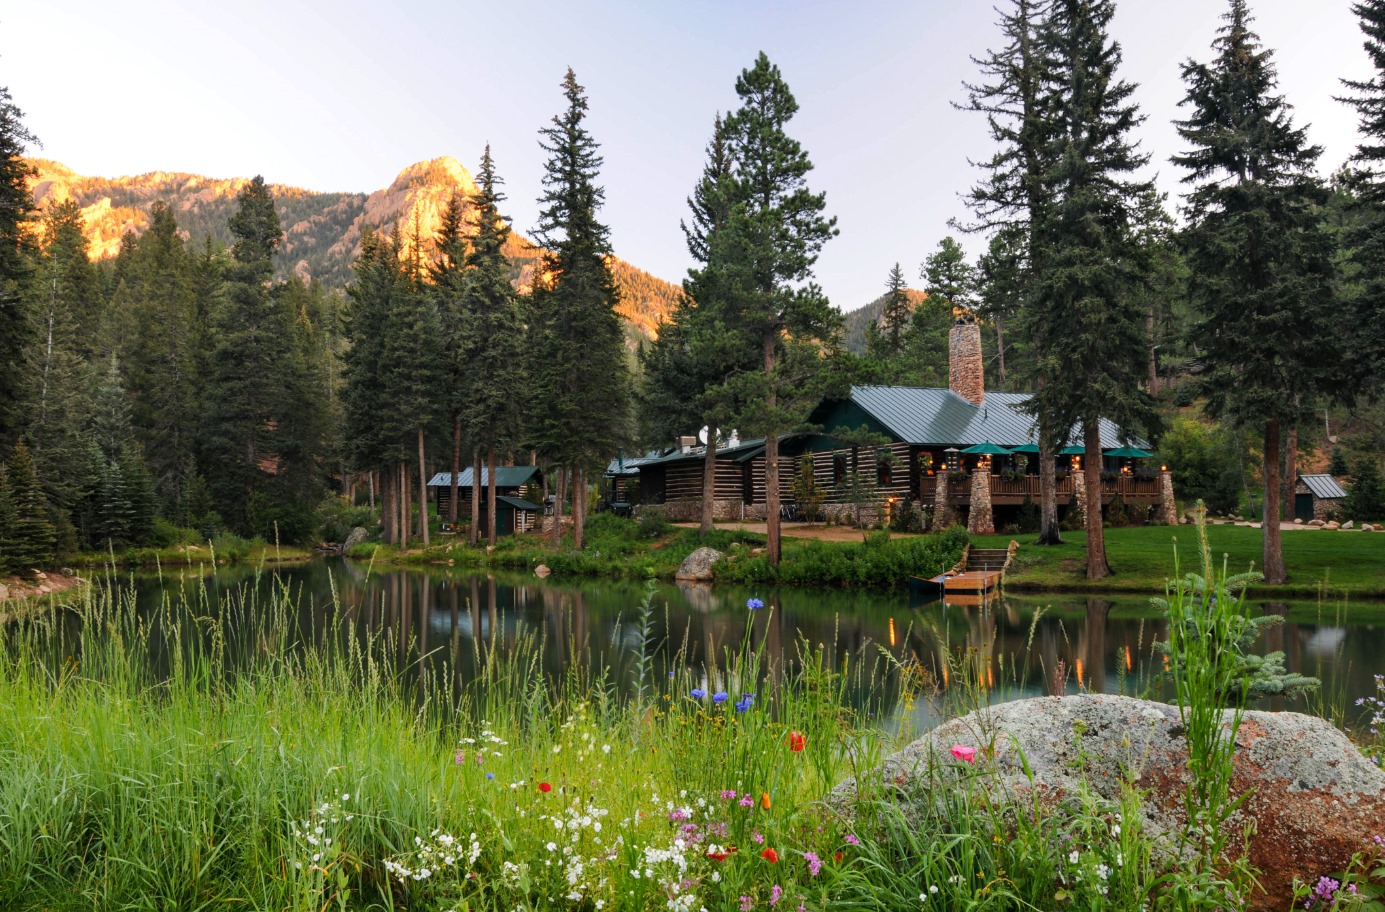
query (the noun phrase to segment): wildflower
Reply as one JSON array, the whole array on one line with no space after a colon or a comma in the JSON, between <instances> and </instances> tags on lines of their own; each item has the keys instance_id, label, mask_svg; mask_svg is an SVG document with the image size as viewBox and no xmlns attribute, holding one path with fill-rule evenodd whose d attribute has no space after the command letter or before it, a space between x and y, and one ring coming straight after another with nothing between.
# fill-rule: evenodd
<instances>
[{"instance_id":1,"label":"wildflower","mask_svg":"<svg viewBox=\"0 0 1385 912\"><path fill-rule=\"evenodd\" d=\"M734 800L737 796L737 791L728 789L720 791L720 798L724 800Z\"/></svg>"},{"instance_id":2,"label":"wildflower","mask_svg":"<svg viewBox=\"0 0 1385 912\"><path fill-rule=\"evenodd\" d=\"M539 791L546 794L552 792L552 787L550 783L543 781L538 786Z\"/></svg>"},{"instance_id":3,"label":"wildflower","mask_svg":"<svg viewBox=\"0 0 1385 912\"><path fill-rule=\"evenodd\" d=\"M753 799L748 793L747 795L742 796L738 803L742 807L753 807L754 803Z\"/></svg>"},{"instance_id":4,"label":"wildflower","mask_svg":"<svg viewBox=\"0 0 1385 912\"><path fill-rule=\"evenodd\" d=\"M803 751L806 745L806 735L797 731L790 731L788 739L789 747L792 752L799 752Z\"/></svg>"},{"instance_id":5,"label":"wildflower","mask_svg":"<svg viewBox=\"0 0 1385 912\"><path fill-rule=\"evenodd\" d=\"M725 702L730 697L727 693L719 690L718 692L714 693L712 697L714 704L720 704Z\"/></svg>"},{"instance_id":6,"label":"wildflower","mask_svg":"<svg viewBox=\"0 0 1385 912\"><path fill-rule=\"evenodd\" d=\"M741 912L750 912L754 907L754 901L750 896L744 895L739 896L740 907Z\"/></svg>"},{"instance_id":7,"label":"wildflower","mask_svg":"<svg viewBox=\"0 0 1385 912\"><path fill-rule=\"evenodd\" d=\"M805 852L804 857L809 869L810 875L815 878L820 874L822 863L818 855L812 852Z\"/></svg>"},{"instance_id":8,"label":"wildflower","mask_svg":"<svg viewBox=\"0 0 1385 912\"><path fill-rule=\"evenodd\" d=\"M839 850L834 853L834 861L838 863L842 862L843 856L843 852Z\"/></svg>"},{"instance_id":9,"label":"wildflower","mask_svg":"<svg viewBox=\"0 0 1385 912\"><path fill-rule=\"evenodd\" d=\"M764 840L764 836L757 830L752 830L752 840L757 844L763 844Z\"/></svg>"},{"instance_id":10,"label":"wildflower","mask_svg":"<svg viewBox=\"0 0 1385 912\"><path fill-rule=\"evenodd\" d=\"M768 792L762 792L760 803L762 809L766 810L770 810L771 806L771 800Z\"/></svg>"},{"instance_id":11,"label":"wildflower","mask_svg":"<svg viewBox=\"0 0 1385 912\"><path fill-rule=\"evenodd\" d=\"M783 894L783 889L777 884L773 884L771 891L771 895L769 901L769 905L772 907L776 905L781 899Z\"/></svg>"},{"instance_id":12,"label":"wildflower","mask_svg":"<svg viewBox=\"0 0 1385 912\"><path fill-rule=\"evenodd\" d=\"M860 839L854 834L847 834L845 838L846 843L853 846L860 846Z\"/></svg>"},{"instance_id":13,"label":"wildflower","mask_svg":"<svg viewBox=\"0 0 1385 912\"><path fill-rule=\"evenodd\" d=\"M1068 857L1069 863L1073 864L1077 864L1080 858L1079 851L1075 850L1070 853Z\"/></svg>"},{"instance_id":14,"label":"wildflower","mask_svg":"<svg viewBox=\"0 0 1385 912\"><path fill-rule=\"evenodd\" d=\"M704 699L707 695L707 690L700 688L695 688L691 690L690 695L693 699L700 700Z\"/></svg>"},{"instance_id":15,"label":"wildflower","mask_svg":"<svg viewBox=\"0 0 1385 912\"><path fill-rule=\"evenodd\" d=\"M464 764L467 760L467 755L465 751L461 750L457 750L454 756L454 762L459 765Z\"/></svg>"},{"instance_id":16,"label":"wildflower","mask_svg":"<svg viewBox=\"0 0 1385 912\"><path fill-rule=\"evenodd\" d=\"M486 772L486 780L494 780L496 775L492 772Z\"/></svg>"},{"instance_id":17,"label":"wildflower","mask_svg":"<svg viewBox=\"0 0 1385 912\"><path fill-rule=\"evenodd\" d=\"M778 862L779 858L777 851L771 847L766 847L761 853L761 857L773 864Z\"/></svg>"},{"instance_id":18,"label":"wildflower","mask_svg":"<svg viewBox=\"0 0 1385 912\"><path fill-rule=\"evenodd\" d=\"M749 710L753 704L755 696L753 693L743 695L741 699L736 702L735 707L737 711L743 713Z\"/></svg>"},{"instance_id":19,"label":"wildflower","mask_svg":"<svg viewBox=\"0 0 1385 912\"><path fill-rule=\"evenodd\" d=\"M757 598L752 598L747 601L746 605L749 610L756 610L764 607L763 601Z\"/></svg>"},{"instance_id":20,"label":"wildflower","mask_svg":"<svg viewBox=\"0 0 1385 912\"><path fill-rule=\"evenodd\" d=\"M953 757L968 763L975 763L976 748L962 745L954 745L951 749L951 753Z\"/></svg>"}]
</instances>

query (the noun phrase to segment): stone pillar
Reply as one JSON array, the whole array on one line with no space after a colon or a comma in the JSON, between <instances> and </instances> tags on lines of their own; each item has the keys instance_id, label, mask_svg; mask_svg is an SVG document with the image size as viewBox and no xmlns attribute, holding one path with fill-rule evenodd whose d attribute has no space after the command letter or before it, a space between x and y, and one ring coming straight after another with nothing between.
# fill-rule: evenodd
<instances>
[{"instance_id":1,"label":"stone pillar","mask_svg":"<svg viewBox=\"0 0 1385 912\"><path fill-rule=\"evenodd\" d=\"M984 382L984 364L981 331L974 318L968 315L958 318L949 334L949 386L952 391L972 404L979 406L984 402L985 393Z\"/></svg>"},{"instance_id":2,"label":"stone pillar","mask_svg":"<svg viewBox=\"0 0 1385 912\"><path fill-rule=\"evenodd\" d=\"M968 521L968 534L991 534L995 532L991 498L989 469L979 467L972 472L971 493L971 503Z\"/></svg>"},{"instance_id":3,"label":"stone pillar","mask_svg":"<svg viewBox=\"0 0 1385 912\"><path fill-rule=\"evenodd\" d=\"M1085 524L1086 497L1085 476L1083 471L1072 471L1073 488L1077 514L1073 522L1076 526Z\"/></svg>"},{"instance_id":4,"label":"stone pillar","mask_svg":"<svg viewBox=\"0 0 1385 912\"><path fill-rule=\"evenodd\" d=\"M935 490L935 503L933 517L933 530L941 530L947 528L951 523L953 513L949 500L949 484L947 471L943 470L936 475Z\"/></svg>"},{"instance_id":5,"label":"stone pillar","mask_svg":"<svg viewBox=\"0 0 1385 912\"><path fill-rule=\"evenodd\" d=\"M1160 473L1159 479L1160 499L1159 519L1162 523L1168 525L1176 525L1178 521L1177 509L1171 472L1165 470Z\"/></svg>"}]
</instances>

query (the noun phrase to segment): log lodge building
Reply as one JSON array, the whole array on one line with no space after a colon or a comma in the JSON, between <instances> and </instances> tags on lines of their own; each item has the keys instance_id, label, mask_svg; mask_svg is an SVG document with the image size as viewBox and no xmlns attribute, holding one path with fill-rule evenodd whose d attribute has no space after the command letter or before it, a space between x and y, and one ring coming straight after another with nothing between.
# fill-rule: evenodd
<instances>
[{"instance_id":1,"label":"log lodge building","mask_svg":"<svg viewBox=\"0 0 1385 912\"><path fill-rule=\"evenodd\" d=\"M1024 410L1029 394L985 391L980 328L971 317L961 317L950 330L949 388L854 386L847 399L823 401L808 419L821 432L788 436L781 441L780 502L793 511L793 483L804 461L811 460L815 487L825 494L824 515L857 514L864 489L874 502L868 521L878 521L907 501L917 506L936 528L962 521L974 533L987 533L1011 520L1027 499L1037 504L1040 499L1036 420ZM613 463L608 473L614 500L663 505L670 519L690 522L700 518L705 451L687 439L678 449ZM1120 496L1127 507L1165 523L1177 522L1170 474L1158 466L1146 468L1136 462L1144 442L1102 419L1103 506ZM719 520L764 520L766 504L764 440L734 441L716 453L714 517ZM1056 455L1059 513L1085 502L1081 440ZM841 439L860 440L867 431L878 444L850 446Z\"/></svg>"}]
</instances>

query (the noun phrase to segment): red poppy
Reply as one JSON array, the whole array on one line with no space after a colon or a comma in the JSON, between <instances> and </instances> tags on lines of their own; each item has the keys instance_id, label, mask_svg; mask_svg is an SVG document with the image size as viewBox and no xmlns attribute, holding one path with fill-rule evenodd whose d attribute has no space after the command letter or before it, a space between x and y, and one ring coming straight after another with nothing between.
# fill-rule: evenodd
<instances>
[{"instance_id":1,"label":"red poppy","mask_svg":"<svg viewBox=\"0 0 1385 912\"><path fill-rule=\"evenodd\" d=\"M538 787L540 792L544 793L548 793L552 791L552 786L547 782L541 782Z\"/></svg>"},{"instance_id":2,"label":"red poppy","mask_svg":"<svg viewBox=\"0 0 1385 912\"><path fill-rule=\"evenodd\" d=\"M790 750L794 752L799 752L803 751L806 745L806 735L797 731L790 731L788 741Z\"/></svg>"},{"instance_id":3,"label":"red poppy","mask_svg":"<svg viewBox=\"0 0 1385 912\"><path fill-rule=\"evenodd\" d=\"M723 850L715 852L709 851L706 856L716 861L723 861L730 856L730 851Z\"/></svg>"},{"instance_id":4,"label":"red poppy","mask_svg":"<svg viewBox=\"0 0 1385 912\"><path fill-rule=\"evenodd\" d=\"M761 852L761 857L772 863L778 863L779 857L775 849L771 848L766 848Z\"/></svg>"},{"instance_id":5,"label":"red poppy","mask_svg":"<svg viewBox=\"0 0 1385 912\"><path fill-rule=\"evenodd\" d=\"M837 851L834 856L834 860L839 863L842 861L843 855L843 851Z\"/></svg>"}]
</instances>

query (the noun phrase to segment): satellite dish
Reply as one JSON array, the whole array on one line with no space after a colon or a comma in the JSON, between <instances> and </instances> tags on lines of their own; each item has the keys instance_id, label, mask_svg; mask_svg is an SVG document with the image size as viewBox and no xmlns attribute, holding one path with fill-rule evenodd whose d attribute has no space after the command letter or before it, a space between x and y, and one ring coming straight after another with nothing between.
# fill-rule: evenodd
<instances>
[{"instance_id":1,"label":"satellite dish","mask_svg":"<svg viewBox=\"0 0 1385 912\"><path fill-rule=\"evenodd\" d=\"M708 427L704 426L698 433L698 440L704 446L708 444Z\"/></svg>"}]
</instances>

